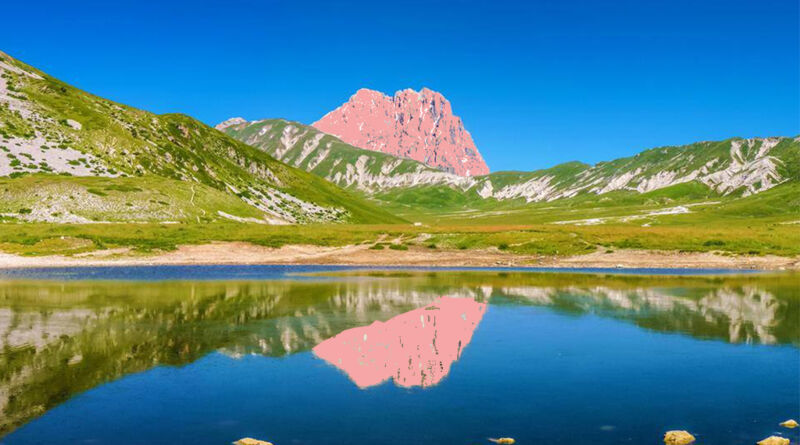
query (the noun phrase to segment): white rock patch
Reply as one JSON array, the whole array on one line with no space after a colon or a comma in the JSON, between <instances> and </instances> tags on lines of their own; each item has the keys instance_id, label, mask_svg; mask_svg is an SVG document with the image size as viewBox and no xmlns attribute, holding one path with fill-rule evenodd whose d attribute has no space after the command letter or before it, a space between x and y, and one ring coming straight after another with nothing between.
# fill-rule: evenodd
<instances>
[{"instance_id":1,"label":"white rock patch","mask_svg":"<svg viewBox=\"0 0 800 445\"><path fill-rule=\"evenodd\" d=\"M285 154L294 147L298 140L302 137L303 133L299 132L298 128L292 125L286 125L283 130L280 141L281 145L275 152L275 157L280 160L283 160Z\"/></svg>"},{"instance_id":2,"label":"white rock patch","mask_svg":"<svg viewBox=\"0 0 800 445\"><path fill-rule=\"evenodd\" d=\"M221 131L229 127L237 125L246 124L247 122L246 120L240 117L234 117L220 123L215 126L216 129Z\"/></svg>"},{"instance_id":3,"label":"white rock patch","mask_svg":"<svg viewBox=\"0 0 800 445\"><path fill-rule=\"evenodd\" d=\"M476 179L469 177L464 177L419 166L416 172L412 172L393 175L385 174L374 174L370 172L368 166L375 159L363 154L357 160L355 164L346 164L344 174L340 171L327 179L343 187L354 186L367 192L402 187L413 187L425 185L442 185L453 186L466 191L477 183Z\"/></svg>"},{"instance_id":4,"label":"white rock patch","mask_svg":"<svg viewBox=\"0 0 800 445\"><path fill-rule=\"evenodd\" d=\"M743 196L748 196L771 188L784 181L777 171L777 166L780 160L768 155L769 151L780 141L776 138L771 138L762 140L752 139L744 141L733 141L731 145L731 163L723 170L712 173L700 178L701 182L723 194L727 194L744 187ZM761 145L754 159L746 160L742 152L742 144L747 144L750 149L757 141L761 141Z\"/></svg>"},{"instance_id":5,"label":"white rock patch","mask_svg":"<svg viewBox=\"0 0 800 445\"><path fill-rule=\"evenodd\" d=\"M302 149L300 153L294 161L294 166L299 166L306 158L310 154L317 148L321 140L326 134L320 132L315 135L304 143Z\"/></svg>"},{"instance_id":6,"label":"white rock patch","mask_svg":"<svg viewBox=\"0 0 800 445\"><path fill-rule=\"evenodd\" d=\"M111 177L118 176L118 173L110 174L107 166L93 155L83 153L72 148L58 148L51 145L47 150L42 147L48 147L48 142L43 138L39 136L32 139L25 139L14 137L9 138L7 142L0 142L0 176L7 176L16 172L41 172L66 173L76 176L102 176ZM19 165L12 165L15 157Z\"/></svg>"},{"instance_id":7,"label":"white rock patch","mask_svg":"<svg viewBox=\"0 0 800 445\"><path fill-rule=\"evenodd\" d=\"M493 196L493 185L491 181L489 180L488 179L478 191L479 196L480 196L485 199Z\"/></svg>"}]
</instances>

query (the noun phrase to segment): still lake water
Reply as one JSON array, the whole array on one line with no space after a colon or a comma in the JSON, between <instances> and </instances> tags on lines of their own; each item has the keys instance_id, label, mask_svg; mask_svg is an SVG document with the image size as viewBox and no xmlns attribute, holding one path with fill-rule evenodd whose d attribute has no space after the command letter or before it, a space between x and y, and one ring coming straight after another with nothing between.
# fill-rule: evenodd
<instances>
[{"instance_id":1,"label":"still lake water","mask_svg":"<svg viewBox=\"0 0 800 445\"><path fill-rule=\"evenodd\" d=\"M518 444L658 444L667 429L686 429L695 434L699 444L749 444L775 433L799 441L798 431L778 427L779 421L800 417L800 275L662 275L553 272L420 270L354 271L346 268L256 267L179 267L0 271L0 444L228 444L244 436L256 437L277 444L489 444L488 437L514 437ZM322 275L294 275L322 271Z\"/></svg>"}]
</instances>

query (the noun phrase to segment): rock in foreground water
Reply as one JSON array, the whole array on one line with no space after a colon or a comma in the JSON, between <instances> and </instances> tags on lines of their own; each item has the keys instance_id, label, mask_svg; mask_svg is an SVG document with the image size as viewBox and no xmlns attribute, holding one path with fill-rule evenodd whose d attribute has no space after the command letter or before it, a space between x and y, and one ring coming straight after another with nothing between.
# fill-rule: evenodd
<instances>
[{"instance_id":1,"label":"rock in foreground water","mask_svg":"<svg viewBox=\"0 0 800 445\"><path fill-rule=\"evenodd\" d=\"M800 424L799 425L797 421L790 419L779 424L781 426L792 429L798 427Z\"/></svg>"},{"instance_id":2,"label":"rock in foreground water","mask_svg":"<svg viewBox=\"0 0 800 445\"><path fill-rule=\"evenodd\" d=\"M695 437L687 431L679 430L667 431L664 436L664 440L665 444L670 445L687 445L692 443L695 441Z\"/></svg>"},{"instance_id":3,"label":"rock in foreground water","mask_svg":"<svg viewBox=\"0 0 800 445\"><path fill-rule=\"evenodd\" d=\"M515 443L515 439L506 437L502 437L504 438L499 438L495 439L491 438L489 440L495 443L503 445L510 445Z\"/></svg>"},{"instance_id":4,"label":"rock in foreground water","mask_svg":"<svg viewBox=\"0 0 800 445\"><path fill-rule=\"evenodd\" d=\"M252 438L247 437L245 438L240 439L237 441L233 443L236 445L273 445L272 443Z\"/></svg>"},{"instance_id":5,"label":"rock in foreground water","mask_svg":"<svg viewBox=\"0 0 800 445\"><path fill-rule=\"evenodd\" d=\"M759 445L789 445L791 440L777 436L771 436L756 443Z\"/></svg>"}]
</instances>

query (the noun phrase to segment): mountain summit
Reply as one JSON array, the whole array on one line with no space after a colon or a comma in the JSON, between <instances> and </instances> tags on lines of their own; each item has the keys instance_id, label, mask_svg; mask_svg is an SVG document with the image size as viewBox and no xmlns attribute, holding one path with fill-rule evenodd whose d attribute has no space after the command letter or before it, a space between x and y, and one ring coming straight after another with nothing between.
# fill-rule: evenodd
<instances>
[{"instance_id":1,"label":"mountain summit","mask_svg":"<svg viewBox=\"0 0 800 445\"><path fill-rule=\"evenodd\" d=\"M344 104L327 114L312 125L319 130L336 136L346 143L361 148L416 160L430 166L462 176L484 175L490 173L487 166L460 118L452 113L450 102L437 92L424 88L418 92L408 89L397 91L393 98L375 90L360 89Z\"/></svg>"}]
</instances>

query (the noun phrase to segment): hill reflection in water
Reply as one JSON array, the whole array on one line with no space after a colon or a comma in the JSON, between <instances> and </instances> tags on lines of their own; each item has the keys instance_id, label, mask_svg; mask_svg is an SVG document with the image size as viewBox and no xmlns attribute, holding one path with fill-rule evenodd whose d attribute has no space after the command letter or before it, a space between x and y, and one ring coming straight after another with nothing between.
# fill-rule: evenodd
<instances>
[{"instance_id":1,"label":"hill reflection in water","mask_svg":"<svg viewBox=\"0 0 800 445\"><path fill-rule=\"evenodd\" d=\"M532 305L567 314L591 314L635 324L648 330L688 334L693 337L739 343L799 345L800 341L800 279L797 275L708 277L608 276L577 274L447 272L393 273L374 272L319 281L196 282L192 281L156 282L0 282L0 436L82 392L130 374L162 366L183 366L216 351L234 358L246 355L281 356L309 350L344 371L358 386L367 387L391 378L400 386L431 386L442 380L469 342L489 305Z\"/></svg>"}]
</instances>

